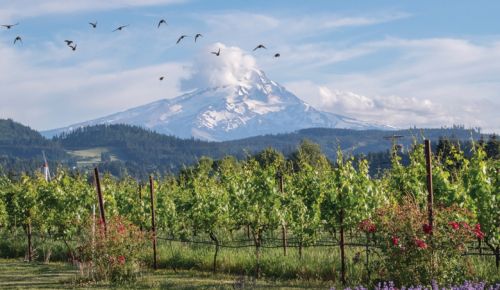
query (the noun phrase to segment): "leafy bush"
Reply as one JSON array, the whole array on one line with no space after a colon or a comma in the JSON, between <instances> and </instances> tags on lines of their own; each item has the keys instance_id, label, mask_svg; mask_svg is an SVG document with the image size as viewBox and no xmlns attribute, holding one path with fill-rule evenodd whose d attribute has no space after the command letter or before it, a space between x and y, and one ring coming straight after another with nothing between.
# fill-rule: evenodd
<instances>
[{"instance_id":1,"label":"leafy bush","mask_svg":"<svg viewBox=\"0 0 500 290\"><path fill-rule=\"evenodd\" d=\"M462 282L473 270L470 265L465 264L461 256L467 249L467 245L475 239L484 237L479 225L471 226L466 222L472 218L467 211L457 207L448 207L434 208L434 227L427 224L427 211L420 208L416 203L409 199L405 199L402 203L385 209L379 210L376 218L377 230L377 237L382 248L384 268L381 276L386 277L400 285L410 284L427 283L432 280L442 283Z\"/></svg>"},{"instance_id":2,"label":"leafy bush","mask_svg":"<svg viewBox=\"0 0 500 290\"><path fill-rule=\"evenodd\" d=\"M140 259L142 251L147 242L145 234L139 230L139 228L121 217L117 216L109 220L106 225L106 230L104 223L100 220L94 223L90 221L82 233L80 246L78 248L82 276L94 281L106 280L115 283L127 283L135 281L143 266Z\"/></svg>"}]
</instances>

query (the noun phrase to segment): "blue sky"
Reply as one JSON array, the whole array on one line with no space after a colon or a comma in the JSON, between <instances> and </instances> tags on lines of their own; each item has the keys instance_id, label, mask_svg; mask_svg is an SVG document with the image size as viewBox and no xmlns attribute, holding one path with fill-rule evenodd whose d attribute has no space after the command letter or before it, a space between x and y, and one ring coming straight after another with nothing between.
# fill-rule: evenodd
<instances>
[{"instance_id":1,"label":"blue sky","mask_svg":"<svg viewBox=\"0 0 500 290\"><path fill-rule=\"evenodd\" d=\"M481 127L485 131L500 132L500 21L496 15L500 8L500 1L370 1L265 1L113 0L1 0L0 5L0 24L21 23L9 30L1 28L0 34L0 118L12 118L39 130L59 127L95 118L164 98L173 98L205 82L188 81L195 71L203 70L200 58L213 57L208 52L221 45L239 47L242 53L254 59L251 65L262 69L272 79L280 83L304 100L319 109L403 128L415 125L421 127L437 127L463 124L469 127ZM181 34L193 35L201 32L203 36L196 45L190 37L176 46L175 42ZM71 51L64 43L65 38L73 40L78 44L77 51ZM269 49L251 52L258 43L264 43ZM23 38L23 44L14 46L12 42L18 34ZM163 17L169 24L157 29L156 24ZM131 25L121 32L112 32L118 25ZM87 22L98 21L98 27L92 30ZM239 69L253 69L246 64L236 64ZM278 52L282 55L278 60L271 56ZM157 81L160 75L167 76L163 82Z\"/></svg>"}]
</instances>

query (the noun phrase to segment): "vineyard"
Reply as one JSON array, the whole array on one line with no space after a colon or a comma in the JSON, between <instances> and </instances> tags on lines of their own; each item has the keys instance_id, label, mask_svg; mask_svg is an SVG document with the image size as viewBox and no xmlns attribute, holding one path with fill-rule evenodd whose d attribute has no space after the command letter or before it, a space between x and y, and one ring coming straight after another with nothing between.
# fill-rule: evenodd
<instances>
[{"instance_id":1,"label":"vineyard","mask_svg":"<svg viewBox=\"0 0 500 290\"><path fill-rule=\"evenodd\" d=\"M476 143L468 159L458 146L451 146L435 152L432 157L432 217L429 216L429 190L424 145L415 143L411 151L409 165L403 165L397 152L393 152L392 167L376 178L369 177L369 163L347 157L339 150L335 161L328 160L316 144L304 141L288 159L271 148L242 160L229 156L219 160L201 158L195 165L185 168L176 176L152 176L151 180L118 179L106 174L100 176L97 170L87 175L62 169L48 182L42 175L22 175L6 174L0 177L0 256L48 262L52 259L97 265L106 263L125 268L119 275L143 271L130 263L153 267L221 272L280 279L294 278L339 281L351 285L373 285L381 281L393 281L398 285L421 284L428 285L433 279L442 283L461 283L466 280L500 281L500 160L487 156L483 146ZM99 204L98 192L103 195Z\"/></svg>"}]
</instances>

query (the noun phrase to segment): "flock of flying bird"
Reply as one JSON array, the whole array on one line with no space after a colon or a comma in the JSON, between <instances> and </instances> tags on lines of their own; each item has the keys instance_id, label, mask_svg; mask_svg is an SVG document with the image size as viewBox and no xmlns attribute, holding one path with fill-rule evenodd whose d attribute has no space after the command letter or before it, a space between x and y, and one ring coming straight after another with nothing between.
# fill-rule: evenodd
<instances>
[{"instance_id":1,"label":"flock of flying bird","mask_svg":"<svg viewBox=\"0 0 500 290\"><path fill-rule=\"evenodd\" d=\"M77 45L74 41L70 40L63 40L66 44L72 51L76 51ZM20 24L16 23L14 24L5 24L0 26L5 28L5 29L9 30ZM13 42L14 46L18 42L22 44L23 42L21 36L17 35ZM167 25L166 19L162 19L157 23L157 28L159 28L163 25ZM121 31L130 25L122 25L113 30L112 32ZM185 38L190 37L189 35L182 35L177 39L176 44L178 44ZM263 44L259 44L252 50L255 51L261 49L267 49ZM97 21L93 22L87 23L94 29L96 29L98 22ZM198 38L203 37L203 34L197 33L194 37L194 41L197 42ZM221 52L220 47L217 52L210 52L216 56L220 56ZM273 57L277 58L281 56L280 53L275 53ZM158 79L161 81L166 77L162 76Z\"/></svg>"}]
</instances>

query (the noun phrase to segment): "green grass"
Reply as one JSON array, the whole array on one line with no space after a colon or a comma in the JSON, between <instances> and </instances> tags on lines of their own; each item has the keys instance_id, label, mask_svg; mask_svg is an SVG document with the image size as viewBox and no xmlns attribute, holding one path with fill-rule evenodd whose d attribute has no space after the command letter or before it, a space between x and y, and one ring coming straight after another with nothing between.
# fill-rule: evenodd
<instances>
[{"instance_id":1,"label":"green grass","mask_svg":"<svg viewBox=\"0 0 500 290\"><path fill-rule=\"evenodd\" d=\"M68 150L67 152L71 155L77 158L78 158L77 164L80 166L97 163L101 162L101 153L107 153L112 151L108 148L104 147L96 147L94 148L87 149L81 150ZM120 159L116 156L117 155L111 154L111 155L111 161L115 161Z\"/></svg>"},{"instance_id":2,"label":"green grass","mask_svg":"<svg viewBox=\"0 0 500 290\"><path fill-rule=\"evenodd\" d=\"M288 256L283 256L282 248L262 249L261 256L261 265L262 277L284 281L289 280L296 280L315 283L322 281L336 285L340 284L340 255L338 247L312 247L303 249L303 255L301 259L296 248L288 248ZM210 273L212 271L214 247L207 245L186 244L178 242L159 241L159 248L158 255L160 267L166 269L183 269ZM363 247L347 247L346 252L346 258L347 266L346 277L350 286L363 285L373 286L382 279L381 262L375 254L370 255L370 279L368 279L368 272L365 265L365 253ZM235 275L242 275L253 276L255 272L255 251L253 247L236 249L224 248L220 250L217 262L217 272ZM491 282L500 281L500 271L496 269L494 257L465 256L461 259L469 270L467 275L462 278L469 280ZM151 264L151 251L146 258ZM355 258L358 253L358 259Z\"/></svg>"},{"instance_id":3,"label":"green grass","mask_svg":"<svg viewBox=\"0 0 500 290\"><path fill-rule=\"evenodd\" d=\"M183 270L175 271L163 269L156 271L148 271L143 274L136 283L129 285L117 285L115 286L104 283L79 284L79 272L77 268L61 263L52 263L48 264L34 263L27 263L19 260L7 259L0 259L0 289L66 289L70 288L79 289L107 289L112 288L119 289L123 288L144 289L252 289L256 288L265 289L327 289L332 284L325 282L292 280L282 281L277 281L261 279L256 281L255 279L239 275L217 274L213 275L212 273Z\"/></svg>"},{"instance_id":4,"label":"green grass","mask_svg":"<svg viewBox=\"0 0 500 290\"><path fill-rule=\"evenodd\" d=\"M67 288L66 282L74 278L77 273L75 269L62 263L52 263L48 265L37 263L25 263L18 260L10 260L0 259L0 289L18 288L21 289L60 289Z\"/></svg>"},{"instance_id":5,"label":"green grass","mask_svg":"<svg viewBox=\"0 0 500 290\"><path fill-rule=\"evenodd\" d=\"M262 277L283 280L320 281L330 281L337 284L340 279L340 256L338 248L311 247L303 249L303 257L300 258L297 249L289 248L287 256L283 256L282 248L262 249L260 262L261 266ZM214 247L206 245L190 245L177 242L170 242L160 241L158 255L160 267L170 269L185 269L208 272L212 271ZM254 276L256 263L255 256L255 251L253 247L235 249L225 248L220 250L217 262L217 272L238 275ZM364 255L361 248L348 248L347 253L347 277L352 285L366 284L367 278L367 273L364 262ZM359 252L361 260L354 263L354 256ZM376 272L372 270L371 279L377 278ZM374 264L370 264L372 268L376 268ZM147 259L151 260L150 255Z\"/></svg>"},{"instance_id":6,"label":"green grass","mask_svg":"<svg viewBox=\"0 0 500 290\"><path fill-rule=\"evenodd\" d=\"M255 247L233 249L224 247L219 252L216 275L212 275L214 247L210 245L166 241L159 239L158 244L158 255L160 270L156 272L146 271L135 287L187 289L194 289L191 284L203 289L224 289L236 285L241 277L253 277L255 272ZM340 258L338 247L311 247L303 249L303 257L300 259L297 248L289 248L287 256L283 256L283 248L261 249L261 276L256 285L260 287L308 287L327 288L340 285ZM49 266L42 264L30 264L12 260L0 260L0 289L11 287L24 288L24 279L34 284L29 287L50 288L76 286L75 281L82 280L75 268L59 263L54 263ZM363 285L373 286L381 277L378 272L381 268L376 254L370 256L370 283L368 283L367 271L365 267L365 254L363 247L348 247L346 252L347 262L347 279L350 286ZM500 281L500 271L496 270L494 257L463 256L463 262L468 270L464 279L491 282ZM24 256L26 248L26 240L23 233L4 232L0 237L0 258L16 258ZM51 247L52 251L51 261L67 261L67 249L61 241L49 242L35 238L37 261L43 261L43 249ZM151 265L152 249L146 246L143 253L144 260ZM93 288L110 286L106 284L86 285ZM245 285L252 285L251 278L245 278ZM4 263L12 263L7 268ZM354 258L359 252L359 259Z\"/></svg>"}]
</instances>

